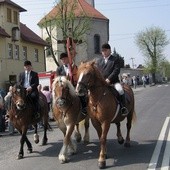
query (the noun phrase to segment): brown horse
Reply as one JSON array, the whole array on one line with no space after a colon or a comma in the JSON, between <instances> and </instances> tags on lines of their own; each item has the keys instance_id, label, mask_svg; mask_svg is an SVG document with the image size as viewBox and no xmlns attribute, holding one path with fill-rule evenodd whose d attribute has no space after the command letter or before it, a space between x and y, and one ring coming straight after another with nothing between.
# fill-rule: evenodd
<instances>
[{"instance_id":1,"label":"brown horse","mask_svg":"<svg viewBox=\"0 0 170 170\"><path fill-rule=\"evenodd\" d=\"M118 141L121 145L124 141L124 140L121 133L120 126L120 122L124 120L125 117L122 117L120 113L119 115L119 110L120 106L114 91L106 82L96 66L94 61L92 62L83 63L79 66L78 71L78 75L79 77L78 82L76 87L76 91L79 95L83 95L88 92L89 98L89 103L88 103L90 110L89 112L92 123L97 132L100 142L100 152L99 156L98 163L99 168L105 168L106 164L106 148L107 136L111 123L116 123L117 127L117 133ZM136 116L134 109L134 95L132 90L129 85L124 85L123 87L125 91L127 98L127 106L129 113L127 117L127 134L124 146L129 147L130 145L130 131L132 123L132 121Z\"/></svg>"},{"instance_id":2,"label":"brown horse","mask_svg":"<svg viewBox=\"0 0 170 170\"><path fill-rule=\"evenodd\" d=\"M28 152L31 153L32 153L32 145L28 139L27 136L27 131L30 125L33 125L35 129L34 132L34 139L35 143L39 143L39 137L37 133L37 124L41 119L43 122L44 130L44 134L42 142L42 145L45 145L47 142L47 133L46 133L49 126L48 121L48 107L46 97L41 93L39 93L40 116L40 118L39 119L35 119L33 115L34 115L34 109L32 101L27 95L25 88L19 85L14 85L12 88L11 106L9 109L8 113L10 120L13 124L14 126L19 132L22 136L21 137L20 144L20 148L19 153L17 158L20 159L22 159L24 155L24 151L23 149L25 141L26 143L28 148Z\"/></svg>"},{"instance_id":3,"label":"brown horse","mask_svg":"<svg viewBox=\"0 0 170 170\"><path fill-rule=\"evenodd\" d=\"M60 151L59 155L59 159L61 163L65 163L69 160L68 155L70 155L76 153L76 143L75 143L71 140L71 136L75 128L76 128L77 131L75 136L79 138L77 141L80 141L81 135L79 131L78 125L78 123L84 119L85 119L85 129L84 142L87 143L89 142L89 117L84 115L80 113L81 107L81 103L79 97L75 94L75 89L69 80L64 76L59 76L57 77L56 77L53 83L52 89L53 103L53 115L57 123L59 128L63 133L64 134L63 145Z\"/></svg>"}]
</instances>

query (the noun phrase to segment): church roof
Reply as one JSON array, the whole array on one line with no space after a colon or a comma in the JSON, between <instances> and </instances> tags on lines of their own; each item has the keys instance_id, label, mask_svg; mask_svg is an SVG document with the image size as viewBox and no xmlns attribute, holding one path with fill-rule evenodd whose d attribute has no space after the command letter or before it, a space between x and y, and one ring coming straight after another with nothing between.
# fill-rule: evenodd
<instances>
[{"instance_id":1,"label":"church roof","mask_svg":"<svg viewBox=\"0 0 170 170\"><path fill-rule=\"evenodd\" d=\"M74 9L75 14L77 17L81 17L82 15L83 14L87 16L92 18L99 19L108 20L108 18L106 17L97 10L92 6L84 0L76 0L77 2L77 6L75 10ZM52 20L58 15L59 11L59 5L56 5L52 10L39 21L38 25L41 25L45 20L47 21ZM74 3L73 2L72 0L68 0L68 4Z\"/></svg>"}]
</instances>

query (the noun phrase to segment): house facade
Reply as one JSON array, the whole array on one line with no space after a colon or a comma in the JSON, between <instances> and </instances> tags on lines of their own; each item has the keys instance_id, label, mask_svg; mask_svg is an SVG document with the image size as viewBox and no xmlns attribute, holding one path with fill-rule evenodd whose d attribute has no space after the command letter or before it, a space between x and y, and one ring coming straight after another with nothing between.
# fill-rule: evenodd
<instances>
[{"instance_id":1,"label":"house facade","mask_svg":"<svg viewBox=\"0 0 170 170\"><path fill-rule=\"evenodd\" d=\"M20 13L22 12L26 12L26 10L20 6L9 0L0 0L0 89L2 89L7 90L7 86L8 86L12 83L16 82L18 78L18 74L22 71L23 71L23 64L25 60L29 60L32 62L33 68L35 71L40 72L45 71L46 68L44 51L44 47L48 44L25 25L24 24L20 22Z\"/></svg>"},{"instance_id":2,"label":"house facade","mask_svg":"<svg viewBox=\"0 0 170 170\"><path fill-rule=\"evenodd\" d=\"M94 0L76 0L77 6L75 12L77 18L81 17L77 14L85 13L91 20L90 31L89 31L83 36L85 41L85 43L80 44L76 44L76 53L75 62L78 66L79 65L81 61L86 61L91 60L94 58L101 56L101 48L102 44L108 42L109 40L109 19L95 9L95 4ZM58 6L55 6L49 13L40 20L38 24L41 29L41 35L44 40L48 39L48 35L46 29L43 25L45 21L50 21L51 25L47 25L50 27L53 27L52 34L57 40L61 40L63 39L61 31L55 24L55 20L57 15ZM53 48L55 52L55 57L60 64L59 57L62 52L65 52L63 46L65 45L61 44L58 44L56 40L51 44L53 44ZM54 61L51 55L47 53L46 54L46 65L47 71L51 71L51 70L55 71L57 66ZM67 4L71 4L72 0L67 0Z\"/></svg>"}]
</instances>

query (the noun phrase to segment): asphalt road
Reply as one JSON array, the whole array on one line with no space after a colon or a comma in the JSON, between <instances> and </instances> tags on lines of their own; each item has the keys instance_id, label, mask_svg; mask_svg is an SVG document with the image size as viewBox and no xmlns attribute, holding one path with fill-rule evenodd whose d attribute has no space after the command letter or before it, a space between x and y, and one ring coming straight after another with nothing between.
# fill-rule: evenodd
<instances>
[{"instance_id":1,"label":"asphalt road","mask_svg":"<svg viewBox=\"0 0 170 170\"><path fill-rule=\"evenodd\" d=\"M170 128L170 123L169 119L170 115L170 84L164 84L164 85L142 88L137 88L134 92L135 96L137 120L133 125L131 132L131 148L125 148L117 143L116 136L116 126L113 124L110 129L107 142L108 158L106 163L107 167L106 169L123 170L149 170L154 169L169 170L170 151L170 136L168 131ZM70 156L70 161L65 164L60 164L58 157L62 144L63 135L53 122L51 124L53 128L53 131L48 131L48 145L42 146L33 142L33 132L28 132L28 137L32 143L33 147L33 154L27 154L25 145L25 157L21 160L16 160L19 150L20 135L18 134L11 136L5 135L0 138L0 169L5 170L52 170L56 169L60 170L97 170L98 168L97 163L99 151L99 141L95 130L91 124L90 130L90 142L87 146L80 142L77 146L79 152L74 155ZM122 131L124 138L126 134L126 120L122 124ZM39 131L40 139L42 136L42 131L40 128Z\"/></svg>"}]
</instances>

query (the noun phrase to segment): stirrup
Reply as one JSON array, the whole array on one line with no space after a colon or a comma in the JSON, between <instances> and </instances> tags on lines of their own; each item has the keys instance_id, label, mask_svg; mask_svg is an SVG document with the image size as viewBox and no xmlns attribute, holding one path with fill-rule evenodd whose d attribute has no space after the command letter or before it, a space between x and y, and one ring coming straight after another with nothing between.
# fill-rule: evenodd
<instances>
[{"instance_id":1,"label":"stirrup","mask_svg":"<svg viewBox=\"0 0 170 170\"><path fill-rule=\"evenodd\" d=\"M128 114L129 113L127 108L126 107L122 107L121 110L121 115L123 116L127 116Z\"/></svg>"}]
</instances>

